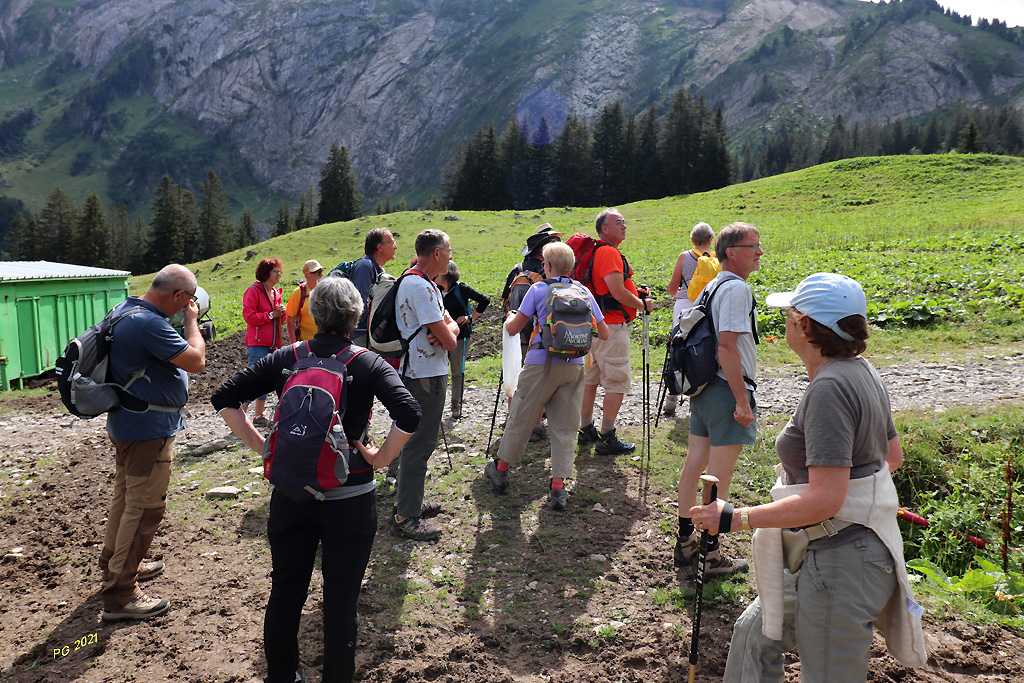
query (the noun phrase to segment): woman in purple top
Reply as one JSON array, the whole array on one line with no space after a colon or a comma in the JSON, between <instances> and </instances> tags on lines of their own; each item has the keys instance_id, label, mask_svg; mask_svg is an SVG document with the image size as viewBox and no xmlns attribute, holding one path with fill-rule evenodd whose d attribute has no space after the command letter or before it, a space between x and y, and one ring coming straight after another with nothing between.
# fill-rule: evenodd
<instances>
[{"instance_id":1,"label":"woman in purple top","mask_svg":"<svg viewBox=\"0 0 1024 683\"><path fill-rule=\"evenodd\" d=\"M573 282L570 276L575 262L573 250L564 243L555 242L545 246L543 250L545 281L534 284L527 293L518 311L510 311L504 326L509 335L515 336L533 319L535 332L526 356L496 460L488 461L484 474L499 492L506 491L508 467L520 462L534 425L542 411L546 411L550 435L552 476L549 492L549 503L553 510L564 510L567 498L563 480L572 474L583 393L585 372L583 357L569 359L558 357L546 351L540 343L539 333L546 315L546 302L550 281ZM608 332L603 315L589 290L583 289L587 292L599 338L607 340Z\"/></svg>"}]
</instances>

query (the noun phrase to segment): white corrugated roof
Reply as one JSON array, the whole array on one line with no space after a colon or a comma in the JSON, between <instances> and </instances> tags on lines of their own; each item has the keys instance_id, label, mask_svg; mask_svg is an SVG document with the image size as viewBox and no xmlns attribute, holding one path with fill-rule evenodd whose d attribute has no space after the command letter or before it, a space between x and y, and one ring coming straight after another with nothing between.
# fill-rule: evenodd
<instances>
[{"instance_id":1,"label":"white corrugated roof","mask_svg":"<svg viewBox=\"0 0 1024 683\"><path fill-rule=\"evenodd\" d=\"M130 271L125 271L43 261L0 261L0 281L30 279L70 278L123 276L127 277L131 275Z\"/></svg>"}]
</instances>

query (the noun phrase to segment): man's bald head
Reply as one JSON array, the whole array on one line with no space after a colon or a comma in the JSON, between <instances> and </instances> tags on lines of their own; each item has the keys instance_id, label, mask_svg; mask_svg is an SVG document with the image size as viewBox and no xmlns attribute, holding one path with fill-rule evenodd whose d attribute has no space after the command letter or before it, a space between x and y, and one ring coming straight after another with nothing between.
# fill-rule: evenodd
<instances>
[{"instance_id":1,"label":"man's bald head","mask_svg":"<svg viewBox=\"0 0 1024 683\"><path fill-rule=\"evenodd\" d=\"M193 295L197 288L197 280L194 274L185 267L178 264L169 264L159 271L152 281L151 288L166 293L172 293L176 291L183 290Z\"/></svg>"}]
</instances>

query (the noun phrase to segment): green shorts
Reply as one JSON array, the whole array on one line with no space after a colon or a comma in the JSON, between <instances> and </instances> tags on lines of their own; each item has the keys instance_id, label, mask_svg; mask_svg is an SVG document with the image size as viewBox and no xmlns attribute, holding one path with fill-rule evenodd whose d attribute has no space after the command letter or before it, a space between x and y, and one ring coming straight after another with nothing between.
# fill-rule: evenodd
<instances>
[{"instance_id":1,"label":"green shorts","mask_svg":"<svg viewBox=\"0 0 1024 683\"><path fill-rule=\"evenodd\" d=\"M711 446L750 445L755 443L756 431L757 407L753 392L748 389L748 395L754 419L748 427L744 427L735 420L733 414L737 405L731 389L726 381L717 375L698 395L689 398L690 416L689 433L697 436L709 438Z\"/></svg>"}]
</instances>

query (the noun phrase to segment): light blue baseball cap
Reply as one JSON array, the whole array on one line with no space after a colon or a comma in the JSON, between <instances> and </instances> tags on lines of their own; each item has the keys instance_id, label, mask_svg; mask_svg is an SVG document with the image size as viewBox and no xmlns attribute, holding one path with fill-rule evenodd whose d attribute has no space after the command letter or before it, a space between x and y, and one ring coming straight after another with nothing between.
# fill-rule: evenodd
<instances>
[{"instance_id":1,"label":"light blue baseball cap","mask_svg":"<svg viewBox=\"0 0 1024 683\"><path fill-rule=\"evenodd\" d=\"M843 275L831 273L815 273L801 281L795 291L789 292L771 293L766 300L766 306L780 308L791 307L830 329L847 341L854 341L853 337L839 328L838 321L849 316L858 315L867 318L866 298L861 286L856 280Z\"/></svg>"}]
</instances>

